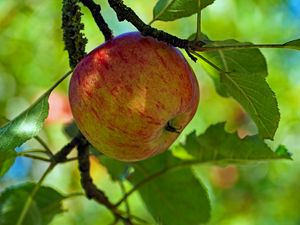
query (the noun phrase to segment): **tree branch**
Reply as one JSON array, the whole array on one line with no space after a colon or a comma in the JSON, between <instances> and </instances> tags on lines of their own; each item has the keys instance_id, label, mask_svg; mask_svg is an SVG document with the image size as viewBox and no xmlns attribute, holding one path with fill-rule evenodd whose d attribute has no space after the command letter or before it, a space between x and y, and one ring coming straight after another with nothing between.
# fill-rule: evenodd
<instances>
[{"instance_id":1,"label":"tree branch","mask_svg":"<svg viewBox=\"0 0 300 225\"><path fill-rule=\"evenodd\" d=\"M101 6L97 4L92 0L80 0L84 6L86 6L90 11L94 19L94 20L102 33L103 34L106 41L112 39L113 37L112 31L111 30L108 25L105 21L103 17L100 12L101 10Z\"/></svg>"},{"instance_id":2,"label":"tree branch","mask_svg":"<svg viewBox=\"0 0 300 225\"><path fill-rule=\"evenodd\" d=\"M86 140L82 134L80 133L75 137L59 151L52 157L53 164L54 162L55 164L64 162L68 160L67 157L67 156L72 150L74 148L78 145L83 142L86 142Z\"/></svg>"},{"instance_id":3,"label":"tree branch","mask_svg":"<svg viewBox=\"0 0 300 225\"><path fill-rule=\"evenodd\" d=\"M125 5L124 5L122 0L108 0L109 3L111 7L116 13L119 20L119 21L123 21L126 20L135 26L143 35L147 36L151 36L154 38L158 39L158 40L166 42L176 47L187 49L197 50L202 47L205 43L201 41L190 41L183 39L181 39L177 37L165 32L152 27L151 26L144 23L136 14L133 10Z\"/></svg>"},{"instance_id":4,"label":"tree branch","mask_svg":"<svg viewBox=\"0 0 300 225\"><path fill-rule=\"evenodd\" d=\"M71 68L74 69L77 64L85 55L85 47L87 40L84 35L81 31L83 30L84 26L81 20L81 15L80 8L78 5L78 0L63 0L62 15L62 20L63 38L65 45L65 50L67 50L69 55L69 63Z\"/></svg>"},{"instance_id":5,"label":"tree branch","mask_svg":"<svg viewBox=\"0 0 300 225\"><path fill-rule=\"evenodd\" d=\"M115 217L116 221L121 220L127 225L132 225L132 223L129 218L127 218L123 217L121 212L118 211L114 204L111 203L108 198L102 190L98 189L94 183L92 178L90 175L90 168L89 153L88 148L89 144L86 140L85 142L81 142L77 147L78 153L78 159L79 167L81 178L81 184L83 188L85 191L87 198L92 199L93 199L99 203L106 206L113 214Z\"/></svg>"}]
</instances>

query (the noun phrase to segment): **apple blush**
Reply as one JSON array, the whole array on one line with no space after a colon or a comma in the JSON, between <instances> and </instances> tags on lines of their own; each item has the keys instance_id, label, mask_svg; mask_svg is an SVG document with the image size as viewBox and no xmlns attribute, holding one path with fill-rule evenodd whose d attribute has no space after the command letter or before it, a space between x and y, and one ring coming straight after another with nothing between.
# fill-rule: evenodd
<instances>
[{"instance_id":1,"label":"apple blush","mask_svg":"<svg viewBox=\"0 0 300 225\"><path fill-rule=\"evenodd\" d=\"M137 161L145 159L167 150L194 116L199 102L199 87L193 71L179 50L165 43L150 37L143 36L138 32L131 32L116 37L99 46L84 57L76 67L71 78L69 90L69 99L75 122L82 133L95 148L104 154L121 161Z\"/></svg>"}]
</instances>

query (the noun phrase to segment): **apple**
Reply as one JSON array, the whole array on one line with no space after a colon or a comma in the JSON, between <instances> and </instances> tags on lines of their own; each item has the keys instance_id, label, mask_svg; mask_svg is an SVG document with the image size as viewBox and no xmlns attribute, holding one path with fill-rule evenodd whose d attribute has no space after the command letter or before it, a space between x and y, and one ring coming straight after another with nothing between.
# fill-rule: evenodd
<instances>
[{"instance_id":1,"label":"apple","mask_svg":"<svg viewBox=\"0 0 300 225\"><path fill-rule=\"evenodd\" d=\"M145 159L167 150L194 116L199 102L199 87L194 73L189 65L179 50L165 43L150 37L143 36L138 32L131 32L113 38L98 47L85 56L76 67L70 80L69 95L70 104L74 119L79 129L89 142L99 151L113 158L123 161L136 161Z\"/></svg>"}]
</instances>

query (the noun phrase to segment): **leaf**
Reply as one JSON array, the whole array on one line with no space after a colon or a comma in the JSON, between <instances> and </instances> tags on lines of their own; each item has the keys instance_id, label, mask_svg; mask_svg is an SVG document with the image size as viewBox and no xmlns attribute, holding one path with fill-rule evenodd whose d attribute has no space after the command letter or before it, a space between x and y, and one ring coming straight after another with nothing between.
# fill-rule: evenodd
<instances>
[{"instance_id":1,"label":"leaf","mask_svg":"<svg viewBox=\"0 0 300 225\"><path fill-rule=\"evenodd\" d=\"M53 89L63 80L72 72L70 72L65 75L57 82L32 105L18 116L14 119L8 122L0 128L0 151L7 151L12 150L26 141L37 135L42 127L43 123L47 116L49 107L48 100L50 94Z\"/></svg>"},{"instance_id":2,"label":"leaf","mask_svg":"<svg viewBox=\"0 0 300 225\"><path fill-rule=\"evenodd\" d=\"M198 12L198 1L196 0L159 0L155 6L153 10L153 18L152 22L157 20L168 21L172 21L183 17L187 17L192 15ZM215 1L213 0L201 0L201 10Z\"/></svg>"},{"instance_id":3,"label":"leaf","mask_svg":"<svg viewBox=\"0 0 300 225\"><path fill-rule=\"evenodd\" d=\"M224 86L229 94L240 103L243 107L251 116L251 117L256 124L259 130L259 135L265 139L272 139L277 129L279 123L280 115L275 95L267 83L265 79L261 75L253 73L250 74L237 72L233 72L231 73L224 73L221 77L221 82Z\"/></svg>"},{"instance_id":4,"label":"leaf","mask_svg":"<svg viewBox=\"0 0 300 225\"><path fill-rule=\"evenodd\" d=\"M188 153L195 157L196 160L200 162L228 162L232 163L236 162L255 161L259 160L282 159L290 159L290 155L288 154L286 148L284 154L277 152L273 152L268 146L260 137L256 135L252 136L248 136L242 139L239 138L236 133L227 133L224 129L225 123L219 123L208 128L204 134L197 136L195 132L192 133L187 136L186 143L181 145Z\"/></svg>"},{"instance_id":5,"label":"leaf","mask_svg":"<svg viewBox=\"0 0 300 225\"><path fill-rule=\"evenodd\" d=\"M293 40L288 42L284 44L283 43L284 48L288 48L298 50L300 50L300 39L295 39L297 40Z\"/></svg>"},{"instance_id":6,"label":"leaf","mask_svg":"<svg viewBox=\"0 0 300 225\"><path fill-rule=\"evenodd\" d=\"M9 120L2 116L0 116L0 126L2 126L4 124L9 121Z\"/></svg>"},{"instance_id":7,"label":"leaf","mask_svg":"<svg viewBox=\"0 0 300 225\"><path fill-rule=\"evenodd\" d=\"M5 151L0 151L0 177L2 177L9 169L14 163L17 156L16 152L13 150L3 150Z\"/></svg>"},{"instance_id":8,"label":"leaf","mask_svg":"<svg viewBox=\"0 0 300 225\"><path fill-rule=\"evenodd\" d=\"M22 225L44 225L49 224L54 217L56 215L63 212L62 205L62 201L65 197L53 189L45 186L41 186L34 197L33 201L27 214ZM16 225L23 209L25 203L29 195L36 184L32 183L28 183L17 186L8 188L1 193L0 200L0 224L11 225Z\"/></svg>"},{"instance_id":9,"label":"leaf","mask_svg":"<svg viewBox=\"0 0 300 225\"><path fill-rule=\"evenodd\" d=\"M10 151L5 150L4 151L0 151L0 177L2 177L9 169L14 163L17 156L16 152L14 151L8 150ZM7 122L9 121L5 118L6 117L0 116L0 117L0 126L1 126Z\"/></svg>"},{"instance_id":10,"label":"leaf","mask_svg":"<svg viewBox=\"0 0 300 225\"><path fill-rule=\"evenodd\" d=\"M205 57L225 71L230 72L235 72L237 71L247 73L255 73L265 77L268 75L267 66L265 58L259 49L256 48L252 49L231 49L225 50L227 49L220 50L203 52L203 56ZM217 41L212 41L208 44L203 47L234 46L253 45L250 43L242 43L235 40L229 39L231 40Z\"/></svg>"},{"instance_id":11,"label":"leaf","mask_svg":"<svg viewBox=\"0 0 300 225\"><path fill-rule=\"evenodd\" d=\"M44 121L48 114L48 99L50 92L47 92L47 94L42 96L39 100L13 120L9 122L0 128L0 149L1 151L15 148L23 143L27 140L37 135L42 126Z\"/></svg>"},{"instance_id":12,"label":"leaf","mask_svg":"<svg viewBox=\"0 0 300 225\"><path fill-rule=\"evenodd\" d=\"M100 155L102 156L98 158L103 166L104 165L107 169L113 181L114 180L125 180L130 174L130 165L125 163L111 158L104 155Z\"/></svg>"},{"instance_id":13,"label":"leaf","mask_svg":"<svg viewBox=\"0 0 300 225\"><path fill-rule=\"evenodd\" d=\"M292 154L289 152L288 151L288 150L285 146L281 145L279 145L276 150L275 152L277 152L275 153L284 158L292 159L291 158Z\"/></svg>"},{"instance_id":14,"label":"leaf","mask_svg":"<svg viewBox=\"0 0 300 225\"><path fill-rule=\"evenodd\" d=\"M272 139L278 126L280 115L275 96L273 92L270 88L265 79L267 75L267 67L265 59L261 52L257 49L234 49L224 50L211 51L203 53L203 56L223 70L228 73L217 74L220 72L213 71L212 74L216 83L217 89L224 95L228 94L237 100L251 116L259 130L260 135L264 138ZM224 46L228 45L232 46L237 45L249 45L249 43L240 43L234 40L227 40L225 41L212 42L206 46Z\"/></svg>"},{"instance_id":15,"label":"leaf","mask_svg":"<svg viewBox=\"0 0 300 225\"><path fill-rule=\"evenodd\" d=\"M133 164L135 171L131 177L130 175L130 181L135 184L156 174L151 181L139 188L139 192L146 206L158 224L167 225L173 225L200 224L208 221L210 217L210 204L206 190L202 184L194 175L189 167L185 167L179 168L178 165L180 165L182 161L172 156L169 151L147 160Z\"/></svg>"}]
</instances>

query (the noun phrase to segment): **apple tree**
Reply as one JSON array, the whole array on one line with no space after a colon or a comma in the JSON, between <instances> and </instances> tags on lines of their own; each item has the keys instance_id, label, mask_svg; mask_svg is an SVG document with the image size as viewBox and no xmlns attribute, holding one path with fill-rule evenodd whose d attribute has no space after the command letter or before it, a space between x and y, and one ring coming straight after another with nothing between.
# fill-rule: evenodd
<instances>
[{"instance_id":1,"label":"apple tree","mask_svg":"<svg viewBox=\"0 0 300 225\"><path fill-rule=\"evenodd\" d=\"M213 27L206 26L206 11L218 4L225 8L226 4L219 0L154 0L153 9L143 7L144 12L152 13L152 18L147 24L139 13L122 0L95 1L91 0L62 0L62 10L54 9L62 16L52 19L61 24L59 41L68 54L63 57L69 61L69 70L64 64L65 73L21 113L1 116L0 139L0 174L3 178L21 158L28 158L35 163L31 170L38 168L38 178L12 183L2 181L0 200L0 224L6 225L59 224L58 216L71 213L76 204L76 198L81 198L80 204L84 205L93 202L92 208L101 210L93 217L79 209L74 211L79 218L80 224L93 224L93 219L85 221L85 217L102 218L94 224L151 224L178 225L210 223L219 224L212 212L219 210L212 190L204 174L208 171L215 174L212 183L223 188L232 187L238 178L237 166L250 165L253 172L260 162L285 161L292 165L290 150L277 138L282 108L278 101L277 94L267 82L273 74L268 72L268 66L274 67L265 56L272 49L282 49L296 52L300 50L300 39L288 37L289 31L278 33L289 40L279 43L256 44L245 40L239 41L229 32L225 33L223 39L214 38ZM58 131L67 143L59 148L51 143L45 127L57 117L63 118ZM185 37L173 33L172 28L165 28L156 24L175 24L183 19L190 19L184 24L195 24L193 30ZM89 47L88 54L86 49L96 36L103 37L103 43ZM70 186L69 193L62 187L70 177L74 178ZM120 36L114 34L115 27L125 24ZM226 113L234 108L234 120L226 119ZM207 122L203 119L217 114L219 119ZM52 74L61 71L54 65L49 65ZM201 105L212 94L211 105ZM150 2L141 1L135 4L147 7ZM63 84L65 93L60 95L57 91ZM67 93L72 107L59 110L68 104ZM208 90L205 82L209 81L214 88ZM59 177L60 181L51 180L52 176ZM89 16L91 20L83 20L82 16ZM62 172L68 166L69 174ZM98 183L98 179L104 179L105 183ZM74 222L61 220L63 224ZM299 127L299 112L296 118ZM28 27L28 34L34 28ZM214 99L219 99L218 104L214 103ZM273 27L264 28L269 31Z\"/></svg>"}]
</instances>

